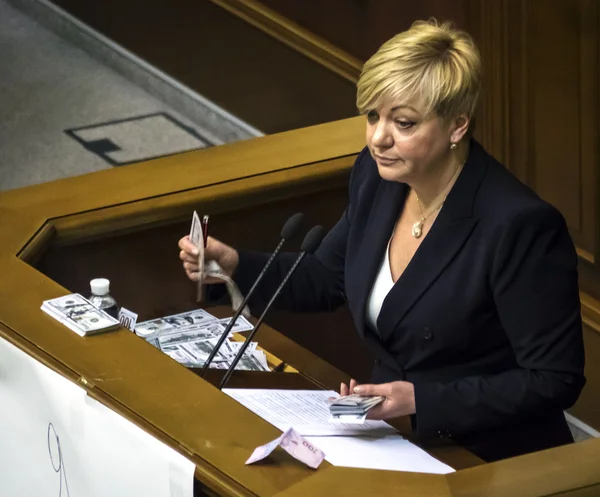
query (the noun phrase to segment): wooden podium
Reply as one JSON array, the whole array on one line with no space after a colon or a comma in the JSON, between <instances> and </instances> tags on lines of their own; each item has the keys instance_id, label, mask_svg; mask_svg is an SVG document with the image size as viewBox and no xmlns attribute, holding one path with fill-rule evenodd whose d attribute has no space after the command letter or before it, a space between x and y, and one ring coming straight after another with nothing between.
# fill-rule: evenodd
<instances>
[{"instance_id":1,"label":"wooden podium","mask_svg":"<svg viewBox=\"0 0 600 497\"><path fill-rule=\"evenodd\" d=\"M89 293L88 284L93 277L108 277L118 303L140 314L140 321L195 308L195 285L185 279L178 257L177 240L188 232L192 210L211 214L211 233L236 246L250 249L273 250L284 221L292 212L305 211L310 225L321 223L331 227L346 205L348 173L365 140L363 118L345 120L2 193L0 206L0 336L84 388L89 394L196 463L196 476L209 494L274 496L339 495L481 496L600 495L600 440L594 440L485 465L459 446L433 444L424 448L459 471L446 476L334 467L324 462L316 472L277 450L265 463L251 466L243 464L254 448L278 437L279 431L212 386L219 376L214 371L206 381L126 330L83 339L39 310L42 301L72 292ZM231 386L337 389L348 375L275 329L265 326L256 337L277 373L234 373ZM325 316L314 316L311 326L316 349L319 341L340 340L348 326L332 327ZM228 314L229 309L216 309L216 313Z\"/></svg>"}]
</instances>

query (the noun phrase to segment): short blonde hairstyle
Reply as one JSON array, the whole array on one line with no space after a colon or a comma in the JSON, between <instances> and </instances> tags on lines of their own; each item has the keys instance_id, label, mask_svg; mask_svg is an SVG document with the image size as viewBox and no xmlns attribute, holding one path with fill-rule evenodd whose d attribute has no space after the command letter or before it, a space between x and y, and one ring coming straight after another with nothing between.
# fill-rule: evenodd
<instances>
[{"instance_id":1,"label":"short blonde hairstyle","mask_svg":"<svg viewBox=\"0 0 600 497\"><path fill-rule=\"evenodd\" d=\"M424 105L426 114L435 111L443 120L465 113L472 120L476 111L481 85L481 64L479 52L471 36L465 32L454 29L450 23L446 22L440 25L435 19L414 22L410 29L397 35L385 43L380 48L364 65L357 86L357 105L359 112L363 114L379 106L384 100L401 98L406 101L417 99Z\"/></svg>"}]
</instances>

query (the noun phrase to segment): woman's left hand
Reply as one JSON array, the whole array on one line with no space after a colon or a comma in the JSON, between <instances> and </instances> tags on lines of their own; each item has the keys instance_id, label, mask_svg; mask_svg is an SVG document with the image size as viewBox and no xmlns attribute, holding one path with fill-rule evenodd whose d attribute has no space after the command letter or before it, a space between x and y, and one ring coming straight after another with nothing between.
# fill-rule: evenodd
<instances>
[{"instance_id":1,"label":"woman's left hand","mask_svg":"<svg viewBox=\"0 0 600 497\"><path fill-rule=\"evenodd\" d=\"M367 418L381 420L390 419L408 415L415 414L416 410L415 403L414 386L412 383L404 381L397 381L393 382L380 384L369 384L359 385L353 388L350 392L366 396L384 396L385 400L380 404L374 407L368 411Z\"/></svg>"}]
</instances>

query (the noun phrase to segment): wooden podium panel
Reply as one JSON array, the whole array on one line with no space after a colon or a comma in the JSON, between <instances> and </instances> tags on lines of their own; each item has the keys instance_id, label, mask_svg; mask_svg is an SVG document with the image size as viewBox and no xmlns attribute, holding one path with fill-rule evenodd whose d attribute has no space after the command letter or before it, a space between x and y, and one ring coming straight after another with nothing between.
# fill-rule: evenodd
<instances>
[{"instance_id":1,"label":"wooden podium panel","mask_svg":"<svg viewBox=\"0 0 600 497\"><path fill-rule=\"evenodd\" d=\"M348 469L324 464L315 472L277 450L264 464L245 466L244 462L255 447L278 437L279 431L213 387L219 373L203 380L125 329L83 339L39 310L42 301L76 291L87 294L88 280L96 276L109 276L118 302L147 319L194 308L194 285L186 280L178 260L176 240L188 231L191 210L212 213L212 233L245 248L273 249L282 223L295 210L307 212L311 224L332 225L343 210L349 169L364 143L364 123L360 117L31 187L0 193L0 336L78 384L92 396L196 463L196 478L216 495L380 495L384 494L473 496L490 495L585 495L584 491L600 490L600 440L595 440L485 465L462 449L453 445L423 447L459 471L446 476ZM285 372L265 374L235 374L232 385L300 388L336 388L349 374L267 325L256 338ZM402 419L399 427L410 436Z\"/></svg>"}]
</instances>

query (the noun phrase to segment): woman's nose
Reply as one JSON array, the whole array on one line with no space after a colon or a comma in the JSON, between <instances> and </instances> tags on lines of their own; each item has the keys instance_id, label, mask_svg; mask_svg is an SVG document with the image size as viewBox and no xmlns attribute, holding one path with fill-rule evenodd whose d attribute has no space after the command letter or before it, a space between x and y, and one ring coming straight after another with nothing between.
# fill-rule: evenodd
<instances>
[{"instance_id":1,"label":"woman's nose","mask_svg":"<svg viewBox=\"0 0 600 497\"><path fill-rule=\"evenodd\" d=\"M393 145L393 138L391 133L386 122L382 119L377 123L374 131L372 137L372 144L377 147L387 148Z\"/></svg>"}]
</instances>

